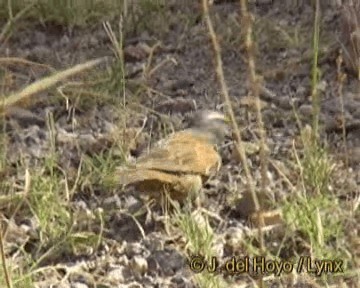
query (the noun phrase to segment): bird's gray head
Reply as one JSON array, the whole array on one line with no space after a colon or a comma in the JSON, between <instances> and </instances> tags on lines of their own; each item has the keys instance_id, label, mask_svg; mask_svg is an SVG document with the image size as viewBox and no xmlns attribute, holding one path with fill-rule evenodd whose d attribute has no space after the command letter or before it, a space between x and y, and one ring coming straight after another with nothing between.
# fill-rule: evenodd
<instances>
[{"instance_id":1,"label":"bird's gray head","mask_svg":"<svg viewBox=\"0 0 360 288\"><path fill-rule=\"evenodd\" d=\"M190 123L190 130L197 134L205 138L210 142L214 144L217 144L222 142L229 131L229 122L226 116L220 112L209 110L202 110L196 112L193 117Z\"/></svg>"}]
</instances>

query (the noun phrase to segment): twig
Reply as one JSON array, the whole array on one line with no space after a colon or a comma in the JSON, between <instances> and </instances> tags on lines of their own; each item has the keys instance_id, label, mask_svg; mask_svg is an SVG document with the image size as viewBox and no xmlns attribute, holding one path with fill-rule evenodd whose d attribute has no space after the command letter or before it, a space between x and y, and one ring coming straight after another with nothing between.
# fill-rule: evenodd
<instances>
[{"instance_id":1,"label":"twig","mask_svg":"<svg viewBox=\"0 0 360 288\"><path fill-rule=\"evenodd\" d=\"M15 64L20 64L32 66L36 66L50 70L52 72L56 72L56 70L50 66L48 65L39 63L24 59L16 57L3 57L5 58L0 58L0 64L8 65Z\"/></svg>"},{"instance_id":2,"label":"twig","mask_svg":"<svg viewBox=\"0 0 360 288\"><path fill-rule=\"evenodd\" d=\"M341 110L341 121L342 135L344 144L345 164L348 169L349 163L349 158L347 145L346 136L346 122L344 108L343 86L346 79L346 75L343 71L342 73L341 67L343 62L343 58L340 49L340 54L336 60L337 68L337 75L338 89L338 93Z\"/></svg>"},{"instance_id":3,"label":"twig","mask_svg":"<svg viewBox=\"0 0 360 288\"><path fill-rule=\"evenodd\" d=\"M240 156L240 159L244 168L245 173L247 180L247 186L252 196L254 203L256 211L260 211L260 207L258 199L255 191L254 182L248 166L247 161L245 150L240 134L240 130L235 118L234 112L232 108L230 97L228 93L228 89L225 80L221 56L221 50L209 15L208 0L202 0L204 17L206 21L214 52L216 67L216 72L220 85L222 94L224 98L232 124L237 144L236 146L235 146ZM263 244L263 236L260 227L259 232L260 230L259 237L260 237L259 242Z\"/></svg>"},{"instance_id":4,"label":"twig","mask_svg":"<svg viewBox=\"0 0 360 288\"><path fill-rule=\"evenodd\" d=\"M311 93L313 113L313 139L317 144L317 139L319 124L320 105L320 101L318 91L318 87L317 87L319 79L318 62L319 44L320 22L319 24L320 18L320 4L319 0L316 0L315 15L314 20L313 43L313 52L312 75L312 89Z\"/></svg>"},{"instance_id":5,"label":"twig","mask_svg":"<svg viewBox=\"0 0 360 288\"><path fill-rule=\"evenodd\" d=\"M93 67L103 62L104 58L92 60L82 64L79 64L71 68L62 71L54 75L46 77L33 83L29 85L21 91L13 94L6 97L0 95L0 99L2 98L3 100L0 107L0 114L6 112L7 108L16 104L19 102L24 100L35 94L43 91L48 89L56 84L61 81L69 77L77 74L85 70Z\"/></svg>"},{"instance_id":6,"label":"twig","mask_svg":"<svg viewBox=\"0 0 360 288\"><path fill-rule=\"evenodd\" d=\"M262 119L260 98L259 95L259 81L256 74L255 63L255 54L254 43L252 37L253 32L252 25L252 16L247 7L247 0L240 0L241 12L243 20L243 26L245 30L245 45L248 57L248 67L250 82L250 87L252 91L252 95L255 99L256 115L260 137L260 158L261 180L261 195L265 197L267 182L267 169L268 163L266 140L266 135ZM265 251L263 231L262 230L265 225L263 216L255 190L252 196L255 205L255 209L258 219L258 233L260 245L260 250L262 255L265 255ZM264 286L263 278L260 277L259 283L260 288Z\"/></svg>"},{"instance_id":7,"label":"twig","mask_svg":"<svg viewBox=\"0 0 360 288\"><path fill-rule=\"evenodd\" d=\"M233 127L237 143L236 148L237 149L244 167L246 177L248 181L247 183L249 190L253 193L255 193L254 182L247 163L246 155L243 143L240 134L240 130L235 118L234 112L232 108L231 101L228 93L228 89L225 80L224 74L223 72L220 48L209 14L208 5L208 0L203 0L203 11L206 22L208 27L209 33L212 43L215 54L216 68L216 73L221 87L221 91L224 98ZM257 200L255 205L259 206L258 202Z\"/></svg>"}]
</instances>

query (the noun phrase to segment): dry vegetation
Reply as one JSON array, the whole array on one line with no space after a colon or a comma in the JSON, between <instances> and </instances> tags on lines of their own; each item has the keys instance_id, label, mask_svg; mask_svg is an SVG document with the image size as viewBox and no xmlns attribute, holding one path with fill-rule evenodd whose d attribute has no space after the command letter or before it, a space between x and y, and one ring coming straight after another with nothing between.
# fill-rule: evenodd
<instances>
[{"instance_id":1,"label":"dry vegetation","mask_svg":"<svg viewBox=\"0 0 360 288\"><path fill-rule=\"evenodd\" d=\"M202 1L201 5L187 2L189 8L172 1L24 1L0 1L0 55L1 135L0 180L1 252L0 287L316 287L356 287L360 281L359 203L360 159L359 122L349 122L348 115L360 110L359 96L354 96L353 112L346 111L348 93L353 85L358 86L359 62L359 5L347 0L337 12L328 12L315 1L312 8L292 7L281 14L299 18L299 23L291 27L275 21L271 11L279 11L279 4L264 4L267 8L259 8L244 1ZM111 176L115 168L130 160L143 148L175 130L183 128L183 115L195 108L214 108L215 103L231 117L234 139L220 147L225 160L223 170L204 189L207 196L203 207L181 207L176 203L168 210L134 197L125 190L115 185ZM222 263L231 257L264 256L267 260L294 263L294 272L275 274L193 272L188 265L195 254L209 262L215 256ZM343 261L343 272L315 274L295 271L304 255L314 259ZM336 29L343 31L340 41L333 41L331 28L324 27L323 16L329 15L340 20ZM340 114L323 113L322 101L332 97ZM32 37L37 41L36 28L47 37L36 51L31 51ZM292 92L285 105L279 95ZM307 21L301 22L300 9L306 10ZM276 57L265 55L266 51L283 57L281 64ZM303 90L285 90L292 86L302 86ZM200 91L198 97L188 95L188 91ZM300 100L309 104L297 105Z\"/></svg>"}]
</instances>

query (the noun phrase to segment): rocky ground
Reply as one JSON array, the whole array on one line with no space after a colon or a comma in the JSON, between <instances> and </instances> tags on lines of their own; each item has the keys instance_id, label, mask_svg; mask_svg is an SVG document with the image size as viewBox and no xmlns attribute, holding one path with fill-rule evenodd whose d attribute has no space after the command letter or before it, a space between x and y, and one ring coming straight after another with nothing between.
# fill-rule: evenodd
<instances>
[{"instance_id":1,"label":"rocky ground","mask_svg":"<svg viewBox=\"0 0 360 288\"><path fill-rule=\"evenodd\" d=\"M186 116L196 109L208 108L226 111L215 73L213 52L199 5L189 2L187 6L171 1L157 11L144 13L134 22L125 22L123 29L127 34L124 41L125 75L121 72L112 45L101 21L82 27L68 27L55 22L42 23L31 19L21 20L15 25L14 32L0 47L1 92L7 95L56 70L67 68L90 59L107 56L106 62L90 72L86 72L7 111L4 123L4 168L0 175L3 183L1 206L2 221L9 227L4 242L8 265L19 280L16 287L192 287L205 283L189 268L188 259L193 251L178 225L168 227L169 220L163 212L148 207L130 193L105 185L101 176L126 158L136 157L141 149L174 130L183 129ZM311 123L311 88L313 9L308 4L284 8L283 1L259 1L249 7L255 16L254 29L258 72L262 77L261 101L268 145L270 149L268 196L271 208L292 210L292 192L301 190L300 175L294 151L302 148L298 142L300 131L295 114L304 126ZM336 61L340 47L339 9L324 7L321 26L319 68L322 76L318 84L321 98L321 140L334 164L330 190L338 204L336 212L329 206L308 207L313 215L316 207L335 217L325 218L323 225L339 221L342 231L331 238L325 228L326 246L338 257L346 259L346 272L317 278L310 274L266 275L265 280L270 287L322 287L326 282L332 287L357 287L359 256L358 228L359 215L357 207L351 212L349 206L359 198L360 170L360 100L357 77L345 69L347 75L340 98ZM246 192L244 172L234 151L233 142L230 138L220 149L223 159L223 166L218 176L203 187L206 198L202 211L192 215L200 222L207 220L213 234L212 249L219 259L257 255L256 230L247 220L246 204L238 199ZM258 143L254 105L249 98L247 62L239 13L239 4L235 1L219 1L211 7L211 16L220 40L225 75L234 110L245 142ZM271 229L265 236L265 244L271 255L286 259L315 254L304 231L287 223ZM259 275L247 274L232 275L219 273L212 287L251 287ZM249 152L249 165L256 181L260 187L259 154ZM347 147L345 151L341 121L341 98L344 103ZM39 213L42 205L50 205L45 225ZM118 19L108 19L118 37ZM344 154L350 155L347 168ZM32 61L26 63L10 57ZM44 190L59 194L50 196Z\"/></svg>"}]
</instances>

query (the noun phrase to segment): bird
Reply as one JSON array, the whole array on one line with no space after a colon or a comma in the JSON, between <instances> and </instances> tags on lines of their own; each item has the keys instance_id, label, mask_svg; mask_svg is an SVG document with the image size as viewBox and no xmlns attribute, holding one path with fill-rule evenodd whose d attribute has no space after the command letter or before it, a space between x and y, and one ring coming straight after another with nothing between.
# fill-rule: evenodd
<instances>
[{"instance_id":1,"label":"bird","mask_svg":"<svg viewBox=\"0 0 360 288\"><path fill-rule=\"evenodd\" d=\"M229 131L228 118L221 112L210 110L201 110L195 112L188 128L171 134L165 138L158 141L149 152L140 154L135 163L127 167L118 167L116 180L124 187L131 186L141 193L147 193L154 198L159 198L162 192L168 192L171 198L178 201L184 201L189 195L192 199L197 198L203 185L204 181L218 172L221 166L222 160L217 150L217 146L224 140Z\"/></svg>"}]
</instances>

